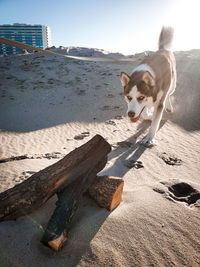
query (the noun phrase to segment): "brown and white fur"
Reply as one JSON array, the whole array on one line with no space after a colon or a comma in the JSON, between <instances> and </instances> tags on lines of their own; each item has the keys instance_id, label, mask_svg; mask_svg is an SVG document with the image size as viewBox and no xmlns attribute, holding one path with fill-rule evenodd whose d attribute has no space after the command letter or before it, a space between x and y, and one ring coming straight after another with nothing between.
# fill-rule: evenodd
<instances>
[{"instance_id":1,"label":"brown and white fur","mask_svg":"<svg viewBox=\"0 0 200 267\"><path fill-rule=\"evenodd\" d=\"M163 27L159 37L159 45L158 43L159 50L152 55L147 57L135 68L130 76L123 72L120 75L121 82L124 89L124 95L128 105L127 113L131 122L136 122L141 116L144 119L153 119L148 134L145 139L141 143L148 144L154 143L153 142L161 120L164 109L169 112L173 112L172 103L171 105L170 96L175 91L176 83L176 65L175 58L172 52L170 51L173 38L173 28L169 27Z\"/></svg>"}]
</instances>

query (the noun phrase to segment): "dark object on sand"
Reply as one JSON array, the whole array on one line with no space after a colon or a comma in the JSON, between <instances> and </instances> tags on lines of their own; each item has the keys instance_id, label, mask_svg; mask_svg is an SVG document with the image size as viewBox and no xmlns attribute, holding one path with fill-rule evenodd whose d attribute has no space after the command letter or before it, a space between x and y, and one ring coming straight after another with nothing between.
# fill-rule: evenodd
<instances>
[{"instance_id":1,"label":"dark object on sand","mask_svg":"<svg viewBox=\"0 0 200 267\"><path fill-rule=\"evenodd\" d=\"M166 164L171 165L180 165L182 164L182 160L173 155L170 155L165 152L163 153L159 156Z\"/></svg>"},{"instance_id":2,"label":"dark object on sand","mask_svg":"<svg viewBox=\"0 0 200 267\"><path fill-rule=\"evenodd\" d=\"M111 149L110 145L101 135L96 135L88 142L72 151L62 159L50 166L34 174L28 179L8 190L0 194L0 221L17 219L18 217L26 215L34 211L44 204L46 201L56 193L58 198L54 212L49 222L43 237L42 242L57 251L61 248L64 242L67 238L67 233L73 216L79 205L83 193L89 189L89 193L96 201L100 206L112 210L120 203L124 182L122 178L111 177L105 176L101 177L97 177L97 173L103 169L107 162L107 156Z\"/></svg>"}]
</instances>

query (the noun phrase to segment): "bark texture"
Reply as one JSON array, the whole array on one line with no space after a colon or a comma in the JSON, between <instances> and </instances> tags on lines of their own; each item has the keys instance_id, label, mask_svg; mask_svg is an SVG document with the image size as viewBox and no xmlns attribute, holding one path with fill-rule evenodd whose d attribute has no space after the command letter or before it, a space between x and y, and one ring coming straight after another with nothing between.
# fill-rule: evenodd
<instances>
[{"instance_id":1,"label":"bark texture","mask_svg":"<svg viewBox=\"0 0 200 267\"><path fill-rule=\"evenodd\" d=\"M0 194L0 221L17 219L19 217L30 213L37 209L47 201L53 195L58 192L62 192L68 185L77 180L81 181L86 179L90 174L94 179L97 173L104 168L107 161L107 154L111 151L111 147L103 137L99 135L96 135L89 141L71 152L62 159L50 166L34 174L30 178L10 189Z\"/></svg>"}]
</instances>

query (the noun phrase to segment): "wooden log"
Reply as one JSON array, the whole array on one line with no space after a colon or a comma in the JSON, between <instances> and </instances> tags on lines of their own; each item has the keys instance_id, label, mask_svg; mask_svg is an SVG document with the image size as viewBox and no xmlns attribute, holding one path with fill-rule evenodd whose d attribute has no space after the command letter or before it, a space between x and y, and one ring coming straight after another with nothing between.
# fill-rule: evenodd
<instances>
[{"instance_id":1,"label":"wooden log","mask_svg":"<svg viewBox=\"0 0 200 267\"><path fill-rule=\"evenodd\" d=\"M90 173L94 178L98 172L104 168L107 160L107 154L111 151L111 147L104 138L99 135L96 135L88 142L76 149L54 164L34 174L28 179L12 188L0 194L0 221L8 220L12 220L24 215L31 213L42 205L53 195L59 190L61 190L74 181L82 177L87 177Z\"/></svg>"},{"instance_id":2,"label":"wooden log","mask_svg":"<svg viewBox=\"0 0 200 267\"><path fill-rule=\"evenodd\" d=\"M88 191L91 197L92 198L96 201L99 206L105 208L110 211L111 211L117 207L120 203L122 199L122 195L124 183L124 179L122 178L110 176L97 176L94 183L91 185Z\"/></svg>"},{"instance_id":3,"label":"wooden log","mask_svg":"<svg viewBox=\"0 0 200 267\"><path fill-rule=\"evenodd\" d=\"M100 176L96 177L94 183L94 177L88 174L88 176L78 180L66 187L63 191L58 194L58 200L56 204L56 209L55 209L51 218L48 223L47 227L43 236L41 242L50 247L55 251L59 251L67 240L67 236L71 225L71 221L75 212L78 207L83 191L84 192L89 188L88 190L91 196L100 206L105 208L110 211L117 207L122 199L122 195L124 180L121 178L109 176Z\"/></svg>"},{"instance_id":4,"label":"wooden log","mask_svg":"<svg viewBox=\"0 0 200 267\"><path fill-rule=\"evenodd\" d=\"M52 249L56 251L60 250L64 243L67 239L67 236L71 220L72 220L74 214L78 207L78 203L79 199L81 196L78 191L79 191L79 178L78 182L74 182L61 191L58 195L58 200L56 203L56 207L48 223L42 238L41 242L47 246L51 247ZM77 189L77 192L75 192L75 189Z\"/></svg>"},{"instance_id":5,"label":"wooden log","mask_svg":"<svg viewBox=\"0 0 200 267\"><path fill-rule=\"evenodd\" d=\"M92 183L92 180L96 178L93 173L88 173L88 175L80 178L76 181L72 183L65 188L60 192L58 194L58 200L56 204L56 207L48 223L47 227L41 240L41 242L50 247L54 250L57 251L61 249L67 239L68 232L70 228L71 222L76 211L79 205L79 203L83 193L87 190Z\"/></svg>"}]
</instances>

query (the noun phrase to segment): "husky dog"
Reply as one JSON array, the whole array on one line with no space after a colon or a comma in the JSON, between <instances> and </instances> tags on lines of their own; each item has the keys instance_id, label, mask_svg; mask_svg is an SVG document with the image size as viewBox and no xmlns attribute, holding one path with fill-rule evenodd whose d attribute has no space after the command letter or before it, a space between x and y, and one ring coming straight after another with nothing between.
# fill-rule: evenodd
<instances>
[{"instance_id":1,"label":"husky dog","mask_svg":"<svg viewBox=\"0 0 200 267\"><path fill-rule=\"evenodd\" d=\"M152 55L145 58L133 71L131 75L127 75L125 72L121 72L120 77L124 91L124 95L128 105L127 115L132 123L137 122L140 117L144 119L153 119L147 137L141 142L144 144L152 144L161 120L164 108L168 112L173 112L173 108L170 99L170 97L175 90L176 84L176 65L175 58L172 52L170 51L174 32L172 27L163 27L159 36L158 51Z\"/></svg>"}]
</instances>

